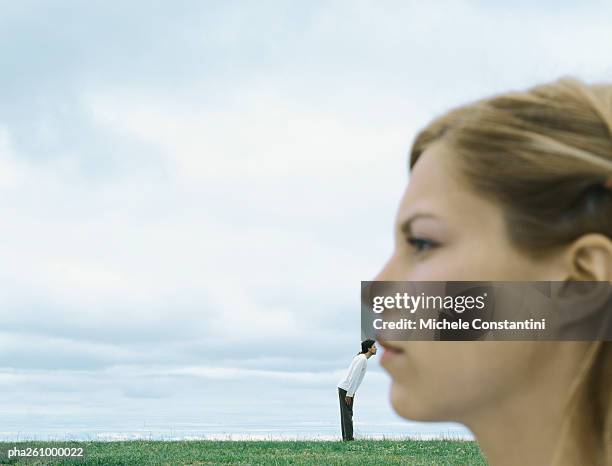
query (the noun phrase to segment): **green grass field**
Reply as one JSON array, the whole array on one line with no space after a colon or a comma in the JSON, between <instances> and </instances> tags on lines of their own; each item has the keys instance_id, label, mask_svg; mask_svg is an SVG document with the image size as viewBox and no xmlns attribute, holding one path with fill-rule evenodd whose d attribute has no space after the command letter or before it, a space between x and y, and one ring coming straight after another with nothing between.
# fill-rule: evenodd
<instances>
[{"instance_id":1,"label":"green grass field","mask_svg":"<svg viewBox=\"0 0 612 466\"><path fill-rule=\"evenodd\" d=\"M353 442L311 441L137 441L111 442L40 442L0 443L0 452L5 453L8 447L16 446L20 449L26 446L41 447L79 446L85 449L85 459L62 461L48 458L36 461L32 459L0 458L0 464L79 465L212 465L220 464L241 465L384 465L388 464L417 465L487 465L476 443L468 441L358 440Z\"/></svg>"}]
</instances>

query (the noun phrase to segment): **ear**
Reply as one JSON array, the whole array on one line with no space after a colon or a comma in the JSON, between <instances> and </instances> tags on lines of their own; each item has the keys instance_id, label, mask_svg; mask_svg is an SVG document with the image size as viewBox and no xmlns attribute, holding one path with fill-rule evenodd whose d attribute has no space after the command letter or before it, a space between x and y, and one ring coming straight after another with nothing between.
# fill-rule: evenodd
<instances>
[{"instance_id":1,"label":"ear","mask_svg":"<svg viewBox=\"0 0 612 466\"><path fill-rule=\"evenodd\" d=\"M567 280L586 281L612 281L612 240L603 234L595 233L589 233L580 237L573 242L566 251L564 260L568 276Z\"/></svg>"}]
</instances>

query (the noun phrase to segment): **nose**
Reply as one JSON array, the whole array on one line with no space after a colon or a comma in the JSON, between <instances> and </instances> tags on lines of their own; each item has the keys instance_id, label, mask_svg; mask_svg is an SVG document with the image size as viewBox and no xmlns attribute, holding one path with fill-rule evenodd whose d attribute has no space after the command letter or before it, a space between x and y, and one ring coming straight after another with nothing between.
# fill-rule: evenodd
<instances>
[{"instance_id":1,"label":"nose","mask_svg":"<svg viewBox=\"0 0 612 466\"><path fill-rule=\"evenodd\" d=\"M393 255L387 261L383 267L380 271L375 277L372 281L393 281Z\"/></svg>"}]
</instances>

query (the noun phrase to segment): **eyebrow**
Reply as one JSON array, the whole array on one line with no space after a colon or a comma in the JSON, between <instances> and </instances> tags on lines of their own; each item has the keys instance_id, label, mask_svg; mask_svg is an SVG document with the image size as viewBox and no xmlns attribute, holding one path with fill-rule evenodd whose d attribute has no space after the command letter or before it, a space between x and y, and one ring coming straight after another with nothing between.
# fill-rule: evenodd
<instances>
[{"instance_id":1,"label":"eyebrow","mask_svg":"<svg viewBox=\"0 0 612 466\"><path fill-rule=\"evenodd\" d=\"M411 228L412 224L416 219L423 218L432 218L437 219L438 217L434 215L425 213L417 213L405 220L400 226L400 231L405 234L407 234L411 232Z\"/></svg>"}]
</instances>

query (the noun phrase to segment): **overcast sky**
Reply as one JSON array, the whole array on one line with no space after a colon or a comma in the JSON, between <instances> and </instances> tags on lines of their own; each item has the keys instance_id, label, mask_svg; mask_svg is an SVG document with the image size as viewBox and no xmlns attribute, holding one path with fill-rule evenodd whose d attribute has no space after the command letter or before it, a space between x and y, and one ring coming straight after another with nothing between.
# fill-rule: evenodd
<instances>
[{"instance_id":1,"label":"overcast sky","mask_svg":"<svg viewBox=\"0 0 612 466\"><path fill-rule=\"evenodd\" d=\"M135 423L169 425L193 422L215 425L287 426L290 419L335 423L338 413L335 385L359 347L359 281L372 279L391 251L391 229L397 203L407 181L407 154L416 131L441 111L476 98L570 75L590 81L611 80L612 8L608 2L348 1L190 1L168 2L20 1L0 1L0 390L4 435L17 431L41 432L51 427L117 431ZM361 426L398 422L387 403L389 380L373 358L361 395Z\"/></svg>"}]
</instances>

